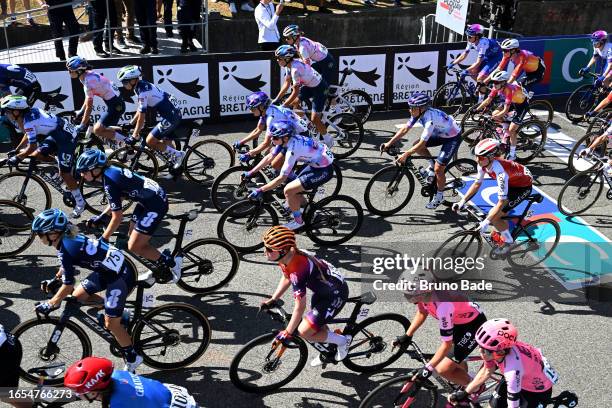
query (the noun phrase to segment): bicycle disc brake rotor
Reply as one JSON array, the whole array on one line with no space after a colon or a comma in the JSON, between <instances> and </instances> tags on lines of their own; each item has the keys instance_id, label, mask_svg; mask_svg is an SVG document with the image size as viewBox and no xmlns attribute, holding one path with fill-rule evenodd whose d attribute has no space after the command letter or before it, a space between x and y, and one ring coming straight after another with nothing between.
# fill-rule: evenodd
<instances>
[{"instance_id":1,"label":"bicycle disc brake rotor","mask_svg":"<svg viewBox=\"0 0 612 408\"><path fill-rule=\"evenodd\" d=\"M233 192L233 198L237 200L242 200L246 198L248 191L249 191L247 186L242 184L240 184Z\"/></svg>"},{"instance_id":2,"label":"bicycle disc brake rotor","mask_svg":"<svg viewBox=\"0 0 612 408\"><path fill-rule=\"evenodd\" d=\"M606 195L606 196L608 200L612 200L612 190L608 190L607 194Z\"/></svg>"},{"instance_id":3,"label":"bicycle disc brake rotor","mask_svg":"<svg viewBox=\"0 0 612 408\"><path fill-rule=\"evenodd\" d=\"M12 196L11 201L13 201L25 206L27 205L27 201L28 197L26 194L24 194L20 197L19 195Z\"/></svg>"},{"instance_id":4,"label":"bicycle disc brake rotor","mask_svg":"<svg viewBox=\"0 0 612 408\"><path fill-rule=\"evenodd\" d=\"M216 166L214 159L209 157L205 157L203 158L202 159L202 167L203 165L202 173L203 175L205 170L209 170L215 168L215 164Z\"/></svg>"},{"instance_id":5,"label":"bicycle disc brake rotor","mask_svg":"<svg viewBox=\"0 0 612 408\"><path fill-rule=\"evenodd\" d=\"M168 332L164 333L163 338L163 342L164 346L176 346L180 344L181 342L180 334L175 330L169 330Z\"/></svg>"},{"instance_id":6,"label":"bicycle disc brake rotor","mask_svg":"<svg viewBox=\"0 0 612 408\"><path fill-rule=\"evenodd\" d=\"M53 345L54 350L51 352L48 351L47 347L44 347L40 349L38 355L41 360L46 362L50 362L55 361L59 353L59 348L55 345Z\"/></svg>"},{"instance_id":7,"label":"bicycle disc brake rotor","mask_svg":"<svg viewBox=\"0 0 612 408\"><path fill-rule=\"evenodd\" d=\"M370 348L367 353L380 353L387 349L387 344L383 339L382 337L378 336L373 336L369 341Z\"/></svg>"},{"instance_id":8,"label":"bicycle disc brake rotor","mask_svg":"<svg viewBox=\"0 0 612 408\"><path fill-rule=\"evenodd\" d=\"M276 371L282 364L282 362L280 358L275 357L271 359L267 358L262 367L262 372L265 373L272 373Z\"/></svg>"}]
</instances>

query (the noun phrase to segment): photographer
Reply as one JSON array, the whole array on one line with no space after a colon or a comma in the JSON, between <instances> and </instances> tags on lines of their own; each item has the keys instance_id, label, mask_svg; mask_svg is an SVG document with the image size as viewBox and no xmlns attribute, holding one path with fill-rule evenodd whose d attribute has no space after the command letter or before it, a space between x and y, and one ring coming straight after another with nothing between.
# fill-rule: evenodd
<instances>
[{"instance_id":1,"label":"photographer","mask_svg":"<svg viewBox=\"0 0 612 408\"><path fill-rule=\"evenodd\" d=\"M280 35L276 24L283 9L283 0L280 0L279 4L275 7L271 0L260 0L260 2L257 6L254 13L259 32L258 38L259 50L274 50L280 45Z\"/></svg>"}]
</instances>

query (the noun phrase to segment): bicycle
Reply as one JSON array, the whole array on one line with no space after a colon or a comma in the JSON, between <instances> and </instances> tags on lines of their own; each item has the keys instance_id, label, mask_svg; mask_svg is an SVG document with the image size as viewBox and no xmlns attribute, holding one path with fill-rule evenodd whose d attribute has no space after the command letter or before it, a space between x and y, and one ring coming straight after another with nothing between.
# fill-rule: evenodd
<instances>
[{"instance_id":1,"label":"bicycle","mask_svg":"<svg viewBox=\"0 0 612 408\"><path fill-rule=\"evenodd\" d=\"M607 108L600 112L594 117L589 120L589 126L587 129L586 133L599 132L599 133L603 132L606 128L612 124L612 108Z\"/></svg>"},{"instance_id":2,"label":"bicycle","mask_svg":"<svg viewBox=\"0 0 612 408\"><path fill-rule=\"evenodd\" d=\"M80 400L73 392L67 389L58 389L45 387L45 380L49 378L54 379L65 372L65 364L61 363L55 363L45 366L30 368L27 373L37 377L36 387L33 389L25 389L21 390L30 400L32 408L57 408L62 407L72 402ZM25 398L10 398L4 402L12 401L26 404Z\"/></svg>"},{"instance_id":3,"label":"bicycle","mask_svg":"<svg viewBox=\"0 0 612 408\"><path fill-rule=\"evenodd\" d=\"M565 108L566 117L572 122L577 123L584 120L586 113L593 110L603 97L607 96L607 90L602 83L596 86L595 82L591 84L583 84L573 91L566 103ZM598 78L598 75L591 72L587 72L579 76L585 77Z\"/></svg>"},{"instance_id":4,"label":"bicycle","mask_svg":"<svg viewBox=\"0 0 612 408\"><path fill-rule=\"evenodd\" d=\"M596 139L602 135L606 128L601 128L601 130L594 132L588 132L575 143L572 148L568 157L568 167L572 175L577 173L594 169L599 163L598 158L601 157L607 156L608 148L608 144L607 140L597 146L589 155L581 157L579 155L582 150L587 148Z\"/></svg>"},{"instance_id":5,"label":"bicycle","mask_svg":"<svg viewBox=\"0 0 612 408\"><path fill-rule=\"evenodd\" d=\"M302 371L308 358L308 343L319 352L323 368L330 364L338 364L335 360L336 346L328 343L313 343L302 338L295 333L288 346L273 342L279 330L273 330L272 332L256 337L241 348L232 361L229 369L231 382L238 388L246 392L261 393L277 389L289 383ZM401 350L393 352L389 346L397 335L405 333L410 323L408 319L400 314L388 313L367 317L370 309L362 307L373 304L377 299L372 291L346 300L346 304L355 304L349 318L334 318L328 324L344 324L344 328L336 332L353 337L346 357L341 364L353 371L367 373L378 371L396 361L402 355ZM274 320L286 325L292 317L282 307L282 300L270 306L266 311ZM260 380L265 384L257 384Z\"/></svg>"},{"instance_id":6,"label":"bicycle","mask_svg":"<svg viewBox=\"0 0 612 408\"><path fill-rule=\"evenodd\" d=\"M279 224L279 214L287 223L292 219L291 210L284 207L273 191L266 191L261 199L254 200L248 199L234 203L223 212L217 224L217 231L218 237L227 241L239 252L253 252L264 247L261 237L265 231L271 227ZM304 232L314 242L323 246L335 246L348 241L359 232L363 219L363 210L360 204L352 197L343 195L337 195L324 198L316 202L314 200L317 194L317 190L309 190L302 193L306 198L306 203L303 214L304 226L295 232Z\"/></svg>"},{"instance_id":7,"label":"bicycle","mask_svg":"<svg viewBox=\"0 0 612 408\"><path fill-rule=\"evenodd\" d=\"M160 370L167 370L185 367L198 360L207 349L211 336L211 329L207 318L193 306L182 303L171 303L152 308L145 312L143 302L145 289L151 288L155 281L151 276L146 275L139 278L136 285L136 297L133 308L133 315L126 328L131 336L136 350L143 357L145 365ZM69 365L93 354L90 337L83 328L74 322L73 318L92 330L103 340L109 344L110 351L114 356L121 357L121 350L113 335L96 319L81 309L84 305L71 295L65 299L65 306L59 318L54 316L42 316L36 311L37 317L21 323L13 330L13 334L25 345L20 371L20 377L27 382L36 383L37 379L29 372L31 365L43 363L59 362ZM45 385L59 385L63 383L63 377L58 376L45 382ZM100 307L102 303L88 304ZM125 262L132 262L125 258Z\"/></svg>"},{"instance_id":8,"label":"bicycle","mask_svg":"<svg viewBox=\"0 0 612 408\"><path fill-rule=\"evenodd\" d=\"M455 75L455 80L447 83L443 85L434 92L432 101L432 105L450 115L456 115L462 112L465 108L474 104L478 101L478 92L476 83L472 81L467 81L466 76L462 75L463 70L459 68L446 68L447 75Z\"/></svg>"},{"instance_id":9,"label":"bicycle","mask_svg":"<svg viewBox=\"0 0 612 408\"><path fill-rule=\"evenodd\" d=\"M402 165L392 164L383 168L374 174L366 186L364 193L364 199L366 206L371 213L382 216L388 216L397 213L407 205L412 197L415 187L415 177L421 188L421 195L430 199L438 192L437 179L434 175L433 180L428 180L426 174L422 174L413 162L417 160L432 160L436 157L416 156L409 156ZM449 206L459 201L460 197L458 191L466 185L462 177L475 176L477 169L477 163L470 159L458 159L449 163L445 170L446 180L444 191L445 195L443 204ZM399 148L393 148L386 152L394 158L400 154Z\"/></svg>"},{"instance_id":10,"label":"bicycle","mask_svg":"<svg viewBox=\"0 0 612 408\"><path fill-rule=\"evenodd\" d=\"M561 213L569 217L572 217L583 213L593 206L600 196L604 187L604 179L609 187L605 197L609 200L612 200L612 177L605 174L604 167L608 160L605 156L598 157L595 153L591 157L596 163L594 168L576 174L567 181L560 191L558 199L558 207Z\"/></svg>"},{"instance_id":11,"label":"bicycle","mask_svg":"<svg viewBox=\"0 0 612 408\"><path fill-rule=\"evenodd\" d=\"M481 234L479 227L480 222L484 220L485 216L481 211L468 205L463 213L473 217L477 223L473 228L455 233L440 245L433 257L442 256L460 257L464 254L474 255L474 259L478 258L482 252L484 240L491 248L489 255L490 259L497 260L507 260L512 267L531 268L537 266L551 255L559 242L561 234L559 223L551 218L538 218L530 221L528 220L533 213L530 209L532 205L543 201L543 196L537 193L531 195L525 199L527 204L521 214L511 214L501 217L505 220L513 220L515 226L511 233L514 243L510 245L508 252L504 254L498 253L499 244L493 240L492 234Z\"/></svg>"},{"instance_id":12,"label":"bicycle","mask_svg":"<svg viewBox=\"0 0 612 408\"><path fill-rule=\"evenodd\" d=\"M0 259L12 257L26 250L32 243L35 237L31 231L31 227L34 217L31 211L21 204L8 200L0 200Z\"/></svg>"}]
</instances>

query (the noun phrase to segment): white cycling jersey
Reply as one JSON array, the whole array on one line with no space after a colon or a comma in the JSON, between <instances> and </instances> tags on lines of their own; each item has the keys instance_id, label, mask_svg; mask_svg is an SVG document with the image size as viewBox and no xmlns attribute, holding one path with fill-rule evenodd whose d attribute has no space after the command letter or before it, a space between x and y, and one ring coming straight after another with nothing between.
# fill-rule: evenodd
<instances>
[{"instance_id":1,"label":"white cycling jersey","mask_svg":"<svg viewBox=\"0 0 612 408\"><path fill-rule=\"evenodd\" d=\"M304 61L309 65L313 62L317 62L321 61L327 57L328 51L326 47L320 43L309 39L305 37L300 37L298 49L299 52Z\"/></svg>"},{"instance_id":2,"label":"white cycling jersey","mask_svg":"<svg viewBox=\"0 0 612 408\"><path fill-rule=\"evenodd\" d=\"M92 99L97 96L107 101L118 95L119 97L119 91L117 86L105 76L92 71L87 71L81 81L84 87L85 94L88 99Z\"/></svg>"},{"instance_id":3,"label":"white cycling jersey","mask_svg":"<svg viewBox=\"0 0 612 408\"><path fill-rule=\"evenodd\" d=\"M271 123L279 121L284 121L292 123L297 133L304 133L307 129L307 124L305 120L301 118L294 112L289 108L284 107L275 105L270 105L266 110L265 114L261 116L259 122L260 124L265 123L267 131L268 129L269 131Z\"/></svg>"},{"instance_id":4,"label":"white cycling jersey","mask_svg":"<svg viewBox=\"0 0 612 408\"><path fill-rule=\"evenodd\" d=\"M286 148L285 159L284 163L281 169L281 174L285 176L289 176L297 162L302 162L314 168L322 168L327 167L333 163L334 158L332 153L326 145L311 138L302 136L292 136L289 141ZM283 151L282 145L276 146L272 154L274 156Z\"/></svg>"},{"instance_id":5,"label":"white cycling jersey","mask_svg":"<svg viewBox=\"0 0 612 408\"><path fill-rule=\"evenodd\" d=\"M28 138L28 142L32 144L37 142L37 135L48 135L57 129L58 125L63 124L63 131L73 138L75 137L75 128L69 121L60 121L59 118L39 108L31 108L24 117L24 128L25 134Z\"/></svg>"},{"instance_id":6,"label":"white cycling jersey","mask_svg":"<svg viewBox=\"0 0 612 408\"><path fill-rule=\"evenodd\" d=\"M407 128L412 128L417 122L421 124L424 129L421 135L420 139L426 141L433 135L443 138L454 138L459 134L461 129L452 116L447 114L440 110L433 108L428 108L419 118L411 117L407 123Z\"/></svg>"},{"instance_id":7,"label":"white cycling jersey","mask_svg":"<svg viewBox=\"0 0 612 408\"><path fill-rule=\"evenodd\" d=\"M291 63L291 68L290 70L292 79L294 84L296 84L313 88L318 86L322 79L321 75L315 70L304 62L294 59Z\"/></svg>"}]
</instances>

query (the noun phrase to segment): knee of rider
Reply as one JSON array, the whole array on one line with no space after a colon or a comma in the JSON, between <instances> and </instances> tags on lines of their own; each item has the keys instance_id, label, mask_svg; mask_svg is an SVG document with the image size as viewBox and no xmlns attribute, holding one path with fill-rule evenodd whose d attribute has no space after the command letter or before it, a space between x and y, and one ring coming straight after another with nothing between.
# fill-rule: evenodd
<instances>
[{"instance_id":1,"label":"knee of rider","mask_svg":"<svg viewBox=\"0 0 612 408\"><path fill-rule=\"evenodd\" d=\"M143 245L139 242L133 239L130 239L128 242L128 249L136 253L140 252L143 247Z\"/></svg>"},{"instance_id":2,"label":"knee of rider","mask_svg":"<svg viewBox=\"0 0 612 408\"><path fill-rule=\"evenodd\" d=\"M104 126L99 122L98 122L94 124L93 129L93 133L96 134L102 130L103 130Z\"/></svg>"}]
</instances>

